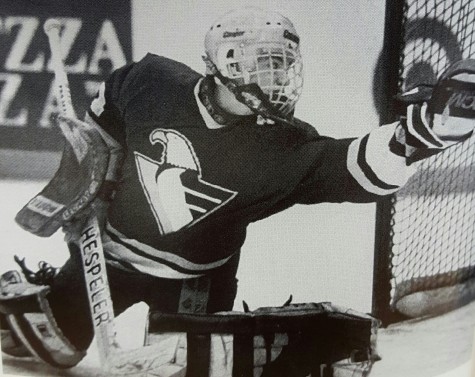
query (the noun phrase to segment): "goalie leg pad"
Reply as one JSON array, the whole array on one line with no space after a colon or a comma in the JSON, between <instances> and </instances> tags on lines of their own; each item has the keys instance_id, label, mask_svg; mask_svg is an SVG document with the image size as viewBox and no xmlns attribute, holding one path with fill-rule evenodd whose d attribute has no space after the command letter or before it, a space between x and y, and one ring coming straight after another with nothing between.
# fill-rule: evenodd
<instances>
[{"instance_id":1,"label":"goalie leg pad","mask_svg":"<svg viewBox=\"0 0 475 377\"><path fill-rule=\"evenodd\" d=\"M151 313L149 319L149 332L146 342L146 347L157 347L156 356L146 364L150 366L155 365L154 373L171 370L176 376L189 377L282 376L304 377L312 373L318 376L321 370L333 371L335 376L367 376L373 363L378 359L376 351L376 334L379 323L372 317L346 309L339 308L328 303L320 304L300 304L274 308L262 308L250 313L226 312L209 315Z\"/></svg>"},{"instance_id":2,"label":"goalie leg pad","mask_svg":"<svg viewBox=\"0 0 475 377\"><path fill-rule=\"evenodd\" d=\"M32 355L27 348L23 344L20 339L16 336L12 330L10 330L8 324L6 323L6 319L2 318L2 328L0 329L1 341L1 348L2 352L8 355L16 357L27 357Z\"/></svg>"},{"instance_id":3,"label":"goalie leg pad","mask_svg":"<svg viewBox=\"0 0 475 377\"><path fill-rule=\"evenodd\" d=\"M0 313L0 319L1 349L3 353L13 356L18 357L22 357L31 356L31 354L21 341L10 328L7 320L4 314ZM22 279L18 271L9 271L4 273L0 279L0 287L2 287L11 284L21 283Z\"/></svg>"},{"instance_id":4,"label":"goalie leg pad","mask_svg":"<svg viewBox=\"0 0 475 377\"><path fill-rule=\"evenodd\" d=\"M46 296L50 290L48 286L40 286L20 281L17 271L11 271L2 275L0 291L0 312L5 316L10 329L32 355L57 368L69 368L75 365L85 356L85 352L78 351L62 333L55 321L48 303Z\"/></svg>"}]
</instances>

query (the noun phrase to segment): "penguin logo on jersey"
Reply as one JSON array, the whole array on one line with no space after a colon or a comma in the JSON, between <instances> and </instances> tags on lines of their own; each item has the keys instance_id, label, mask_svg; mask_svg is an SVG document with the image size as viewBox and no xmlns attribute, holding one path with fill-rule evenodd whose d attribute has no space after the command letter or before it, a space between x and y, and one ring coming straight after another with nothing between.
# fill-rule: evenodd
<instances>
[{"instance_id":1,"label":"penguin logo on jersey","mask_svg":"<svg viewBox=\"0 0 475 377\"><path fill-rule=\"evenodd\" d=\"M152 145L159 144L164 148L160 159L156 161L138 152L134 152L138 174L144 192L162 235L174 232L186 226L191 226L225 205L236 196L236 192L214 185L201 179L201 170L200 165L190 141L177 131L164 129L155 129L150 135L150 141Z\"/></svg>"}]
</instances>

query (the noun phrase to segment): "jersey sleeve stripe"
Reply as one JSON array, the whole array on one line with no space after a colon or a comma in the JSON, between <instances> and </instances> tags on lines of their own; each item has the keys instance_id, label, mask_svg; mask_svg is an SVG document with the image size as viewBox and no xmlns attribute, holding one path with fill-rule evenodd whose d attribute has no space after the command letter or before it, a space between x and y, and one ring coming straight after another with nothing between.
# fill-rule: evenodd
<instances>
[{"instance_id":1,"label":"jersey sleeve stripe","mask_svg":"<svg viewBox=\"0 0 475 377\"><path fill-rule=\"evenodd\" d=\"M358 183L367 191L379 195L388 195L398 190L415 171L415 167L407 166L405 157L393 153L390 148L390 143L394 135L395 130L398 123L377 128L367 135L352 142L349 147L347 159L347 166L349 171Z\"/></svg>"},{"instance_id":2,"label":"jersey sleeve stripe","mask_svg":"<svg viewBox=\"0 0 475 377\"><path fill-rule=\"evenodd\" d=\"M366 177L375 185L383 189L390 190L398 188L400 186L387 183L378 178L378 177L366 160L368 140L370 136L369 134L362 138L359 149L357 159L358 164Z\"/></svg>"}]
</instances>

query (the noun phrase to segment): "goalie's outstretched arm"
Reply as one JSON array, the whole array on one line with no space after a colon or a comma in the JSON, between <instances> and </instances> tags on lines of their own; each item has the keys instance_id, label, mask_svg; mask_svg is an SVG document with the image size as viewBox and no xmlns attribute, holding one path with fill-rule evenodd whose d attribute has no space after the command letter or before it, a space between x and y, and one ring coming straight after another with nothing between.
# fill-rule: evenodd
<instances>
[{"instance_id":1,"label":"goalie's outstretched arm","mask_svg":"<svg viewBox=\"0 0 475 377\"><path fill-rule=\"evenodd\" d=\"M470 138L475 127L475 60L468 59L461 61L450 67L441 77L438 83L432 88L422 87L401 95L400 99L407 108L407 113L397 122L376 128L366 135L357 139L337 140L329 139L317 140L312 147L321 151L317 169L313 166L311 172L300 185L297 191L301 202L308 203L327 201L341 202L346 201L362 202L375 201L400 189L415 172L419 161L429 157Z\"/></svg>"}]
</instances>

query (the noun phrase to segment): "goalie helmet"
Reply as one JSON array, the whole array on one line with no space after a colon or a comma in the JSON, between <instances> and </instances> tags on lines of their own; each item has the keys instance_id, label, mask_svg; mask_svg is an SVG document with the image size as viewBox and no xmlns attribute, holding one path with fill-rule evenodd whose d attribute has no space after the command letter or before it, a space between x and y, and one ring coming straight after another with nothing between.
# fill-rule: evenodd
<instances>
[{"instance_id":1,"label":"goalie helmet","mask_svg":"<svg viewBox=\"0 0 475 377\"><path fill-rule=\"evenodd\" d=\"M209 70L214 74L236 95L237 99L249 106L253 111L266 117L289 118L301 93L303 83L302 60L299 48L299 37L291 21L277 12L270 12L254 7L248 7L243 9L232 11L215 21L207 33L205 39L206 58Z\"/></svg>"}]
</instances>

